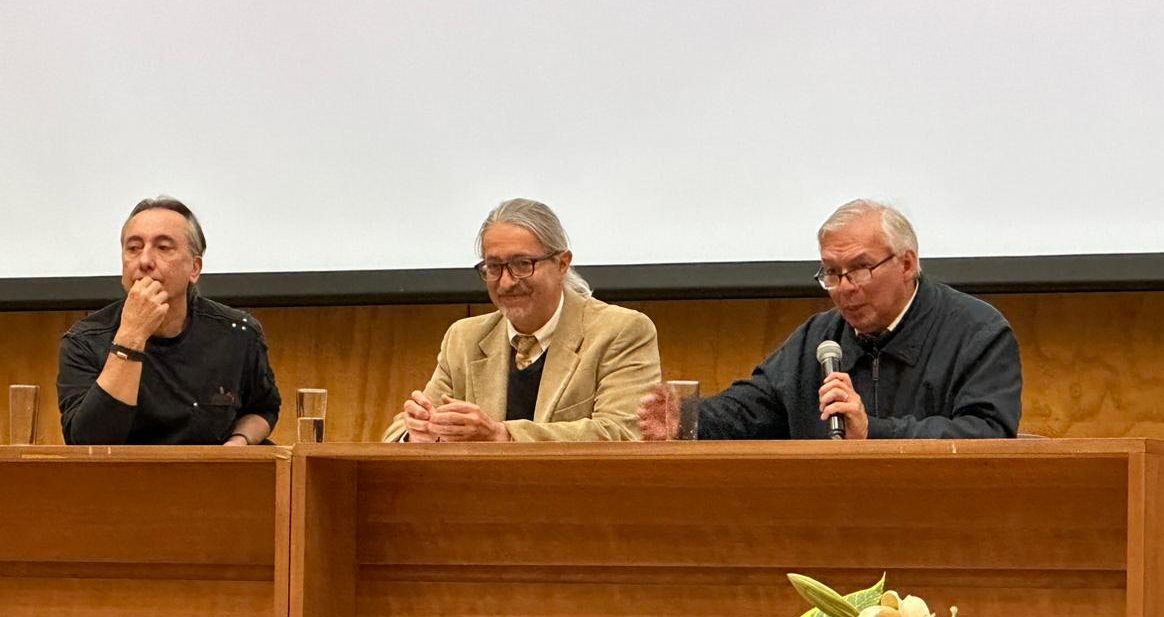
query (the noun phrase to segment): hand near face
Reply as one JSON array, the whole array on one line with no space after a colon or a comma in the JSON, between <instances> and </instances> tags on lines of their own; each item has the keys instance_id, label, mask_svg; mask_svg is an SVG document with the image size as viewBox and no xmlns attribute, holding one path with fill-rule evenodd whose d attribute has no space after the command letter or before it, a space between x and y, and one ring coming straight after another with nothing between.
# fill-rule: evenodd
<instances>
[{"instance_id":1,"label":"hand near face","mask_svg":"<svg viewBox=\"0 0 1164 617\"><path fill-rule=\"evenodd\" d=\"M117 338L119 343L138 349L144 347L145 341L155 333L164 320L169 310L169 296L163 287L162 283L147 276L135 281L129 290L122 310L121 325Z\"/></svg>"},{"instance_id":2,"label":"hand near face","mask_svg":"<svg viewBox=\"0 0 1164 617\"><path fill-rule=\"evenodd\" d=\"M827 376L819 391L819 396L821 416L822 421L827 421L831 415L842 415L845 419L845 439L867 439L869 426L867 414L862 399L853 387L850 376L846 373L834 372Z\"/></svg>"},{"instance_id":3,"label":"hand near face","mask_svg":"<svg viewBox=\"0 0 1164 617\"><path fill-rule=\"evenodd\" d=\"M679 408L677 398L671 395L666 384L657 384L652 392L641 399L637 414L639 427L643 440L650 441L662 441L676 438L678 433L678 422Z\"/></svg>"},{"instance_id":4,"label":"hand near face","mask_svg":"<svg viewBox=\"0 0 1164 617\"><path fill-rule=\"evenodd\" d=\"M443 395L442 404L432 411L428 423L428 430L440 441L510 441L510 435L504 424L492 418L474 404Z\"/></svg>"}]
</instances>

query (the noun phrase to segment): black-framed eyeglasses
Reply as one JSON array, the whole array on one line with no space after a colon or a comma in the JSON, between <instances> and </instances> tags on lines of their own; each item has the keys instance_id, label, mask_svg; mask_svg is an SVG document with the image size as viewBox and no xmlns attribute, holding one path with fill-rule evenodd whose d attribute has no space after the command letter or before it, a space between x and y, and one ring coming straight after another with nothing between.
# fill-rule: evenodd
<instances>
[{"instance_id":1,"label":"black-framed eyeglasses","mask_svg":"<svg viewBox=\"0 0 1164 617\"><path fill-rule=\"evenodd\" d=\"M503 270L508 270L510 277L516 280L528 278L534 274L536 263L555 258L562 253L560 251L551 253L538 257L517 257L504 262L481 261L473 267L484 281L498 281L501 277Z\"/></svg>"},{"instance_id":2,"label":"black-framed eyeglasses","mask_svg":"<svg viewBox=\"0 0 1164 617\"><path fill-rule=\"evenodd\" d=\"M840 285L842 277L847 278L852 285L859 286L866 284L871 280L873 271L877 268L893 259L896 255L892 254L874 265L855 268L847 271L839 272L827 272L822 265L814 277L823 289L827 290L831 290L836 288Z\"/></svg>"}]
</instances>

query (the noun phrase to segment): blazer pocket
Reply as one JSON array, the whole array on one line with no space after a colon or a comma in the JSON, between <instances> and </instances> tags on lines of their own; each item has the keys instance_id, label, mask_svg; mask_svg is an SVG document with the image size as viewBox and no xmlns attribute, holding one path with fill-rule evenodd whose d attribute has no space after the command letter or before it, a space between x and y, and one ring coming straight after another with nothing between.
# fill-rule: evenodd
<instances>
[{"instance_id":1,"label":"blazer pocket","mask_svg":"<svg viewBox=\"0 0 1164 617\"><path fill-rule=\"evenodd\" d=\"M551 422L556 422L571 421L591 417L593 412L594 397L592 396L584 400L564 407L557 408L551 418Z\"/></svg>"}]
</instances>

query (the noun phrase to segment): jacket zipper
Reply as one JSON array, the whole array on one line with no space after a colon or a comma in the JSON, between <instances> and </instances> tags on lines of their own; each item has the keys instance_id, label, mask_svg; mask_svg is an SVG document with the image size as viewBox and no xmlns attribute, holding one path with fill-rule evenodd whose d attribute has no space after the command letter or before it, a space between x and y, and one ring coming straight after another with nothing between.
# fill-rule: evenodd
<instances>
[{"instance_id":1,"label":"jacket zipper","mask_svg":"<svg viewBox=\"0 0 1164 617\"><path fill-rule=\"evenodd\" d=\"M874 351L872 367L873 393L873 416L879 418L879 396L878 392L879 376L879 350Z\"/></svg>"}]
</instances>

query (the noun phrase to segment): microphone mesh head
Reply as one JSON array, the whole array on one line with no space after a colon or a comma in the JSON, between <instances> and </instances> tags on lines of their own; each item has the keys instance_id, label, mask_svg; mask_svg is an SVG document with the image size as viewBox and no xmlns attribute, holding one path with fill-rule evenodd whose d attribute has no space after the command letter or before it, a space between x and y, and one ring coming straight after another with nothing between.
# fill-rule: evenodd
<instances>
[{"instance_id":1,"label":"microphone mesh head","mask_svg":"<svg viewBox=\"0 0 1164 617\"><path fill-rule=\"evenodd\" d=\"M825 359L830 358L839 361L842 356L842 351L840 346L836 341L826 340L820 343L816 350L816 357L819 362L824 362Z\"/></svg>"}]
</instances>

